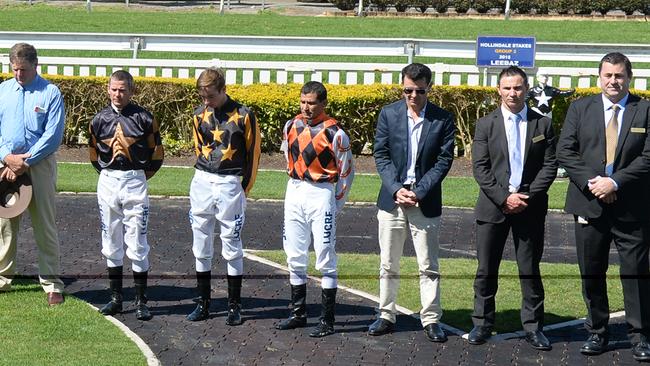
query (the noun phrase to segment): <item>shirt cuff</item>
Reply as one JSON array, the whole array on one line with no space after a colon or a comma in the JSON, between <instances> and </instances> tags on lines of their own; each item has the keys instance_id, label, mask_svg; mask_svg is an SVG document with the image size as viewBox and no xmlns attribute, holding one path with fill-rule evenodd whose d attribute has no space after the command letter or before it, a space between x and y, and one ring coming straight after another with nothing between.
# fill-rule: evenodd
<instances>
[{"instance_id":1,"label":"shirt cuff","mask_svg":"<svg viewBox=\"0 0 650 366\"><path fill-rule=\"evenodd\" d=\"M614 181L611 177L607 177L607 179L608 179L613 183L614 187L614 191L618 191L618 187L619 189L618 185L615 180Z\"/></svg>"}]
</instances>

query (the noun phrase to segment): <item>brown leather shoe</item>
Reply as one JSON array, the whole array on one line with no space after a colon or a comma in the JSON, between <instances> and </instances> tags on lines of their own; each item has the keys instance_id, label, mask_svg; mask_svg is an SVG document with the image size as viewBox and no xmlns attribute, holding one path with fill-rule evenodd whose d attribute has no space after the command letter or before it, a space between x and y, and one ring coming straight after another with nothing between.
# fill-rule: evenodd
<instances>
[{"instance_id":1,"label":"brown leather shoe","mask_svg":"<svg viewBox=\"0 0 650 366\"><path fill-rule=\"evenodd\" d=\"M49 306L54 306L62 304L64 301L64 297L62 293L54 292L49 292L47 295L47 301Z\"/></svg>"}]
</instances>

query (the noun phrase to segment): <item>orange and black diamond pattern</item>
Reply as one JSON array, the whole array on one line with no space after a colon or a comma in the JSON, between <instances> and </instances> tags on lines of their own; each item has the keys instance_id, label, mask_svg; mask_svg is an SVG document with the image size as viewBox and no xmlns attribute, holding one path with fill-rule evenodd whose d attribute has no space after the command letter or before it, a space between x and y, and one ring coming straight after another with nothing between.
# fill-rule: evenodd
<instances>
[{"instance_id":1,"label":"orange and black diamond pattern","mask_svg":"<svg viewBox=\"0 0 650 366\"><path fill-rule=\"evenodd\" d=\"M335 154L332 150L332 144L335 135L339 129L336 121L323 113L319 118L308 122L304 121L302 115L295 117L287 130L288 156L288 173L292 178L315 182L336 182L338 179L338 174Z\"/></svg>"}]
</instances>

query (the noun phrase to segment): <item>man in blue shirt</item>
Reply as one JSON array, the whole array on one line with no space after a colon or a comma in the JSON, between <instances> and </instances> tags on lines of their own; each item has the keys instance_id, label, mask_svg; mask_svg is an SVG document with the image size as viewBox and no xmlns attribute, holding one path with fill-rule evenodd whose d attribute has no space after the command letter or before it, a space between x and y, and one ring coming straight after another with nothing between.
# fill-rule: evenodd
<instances>
[{"instance_id":1,"label":"man in blue shirt","mask_svg":"<svg viewBox=\"0 0 650 366\"><path fill-rule=\"evenodd\" d=\"M58 88L39 76L37 72L38 59L36 50L31 44L19 43L11 47L9 59L15 77L0 84L0 157L1 163L0 180L14 181L19 175L30 174L32 183L33 197L28 207L32 223L35 240L38 246L39 278L50 306L61 304L64 300L62 292L64 286L59 277L59 244L55 218L55 200L57 169L54 153L60 145L64 130L64 108L63 99ZM15 262L17 238L21 215L10 219L0 218L0 291L9 290L15 271Z\"/></svg>"}]
</instances>

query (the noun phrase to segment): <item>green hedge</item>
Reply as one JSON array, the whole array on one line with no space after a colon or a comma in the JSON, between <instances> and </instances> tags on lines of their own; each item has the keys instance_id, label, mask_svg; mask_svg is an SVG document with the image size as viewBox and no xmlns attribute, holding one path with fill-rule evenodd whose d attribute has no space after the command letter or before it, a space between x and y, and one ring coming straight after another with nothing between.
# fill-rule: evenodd
<instances>
[{"instance_id":1,"label":"green hedge","mask_svg":"<svg viewBox=\"0 0 650 366\"><path fill-rule=\"evenodd\" d=\"M170 154L179 149L189 149L191 145L191 118L193 109L199 102L194 86L194 81L185 79L136 78L137 91L134 100L152 112L159 122L164 144ZM353 151L358 154L366 146L372 146L376 123L381 107L401 98L401 88L397 85L374 85L327 85L329 98L328 113L338 120L351 138ZM278 151L281 141L282 129L286 121L299 113L299 95L301 84L256 84L247 86L235 85L228 86L227 92L234 99L246 104L254 110L259 121L262 134L262 149L266 152ZM69 144L86 143L88 125L94 115L108 104L106 88L107 78L91 77L71 77L47 75L47 79L57 84L64 96L66 111L66 125L64 143ZM457 127L457 145L460 153L471 154L471 145L475 122L498 106L499 100L495 87L454 86L434 86L429 95L431 101L454 113ZM579 97L599 93L600 88L577 89L571 98L559 98L554 102L553 113L554 124L559 132L569 103ZM650 98L650 91L635 91L641 97ZM11 76L6 74L0 74L0 81Z\"/></svg>"},{"instance_id":2,"label":"green hedge","mask_svg":"<svg viewBox=\"0 0 650 366\"><path fill-rule=\"evenodd\" d=\"M650 0L512 0L510 9L519 14L530 14L533 10L537 14L557 13L562 14L590 14L594 12L606 13L611 10L621 10L629 15L636 11L646 14L650 14ZM470 8L480 13L485 13L493 9L498 9L503 13L505 6L505 1L501 0L371 0L370 4L380 11L384 11L391 6L395 7L398 12L402 12L411 7L424 13L428 8L433 9L442 14L452 7L459 13L466 13ZM359 1L349 0L328 0L342 10L353 10Z\"/></svg>"}]
</instances>

